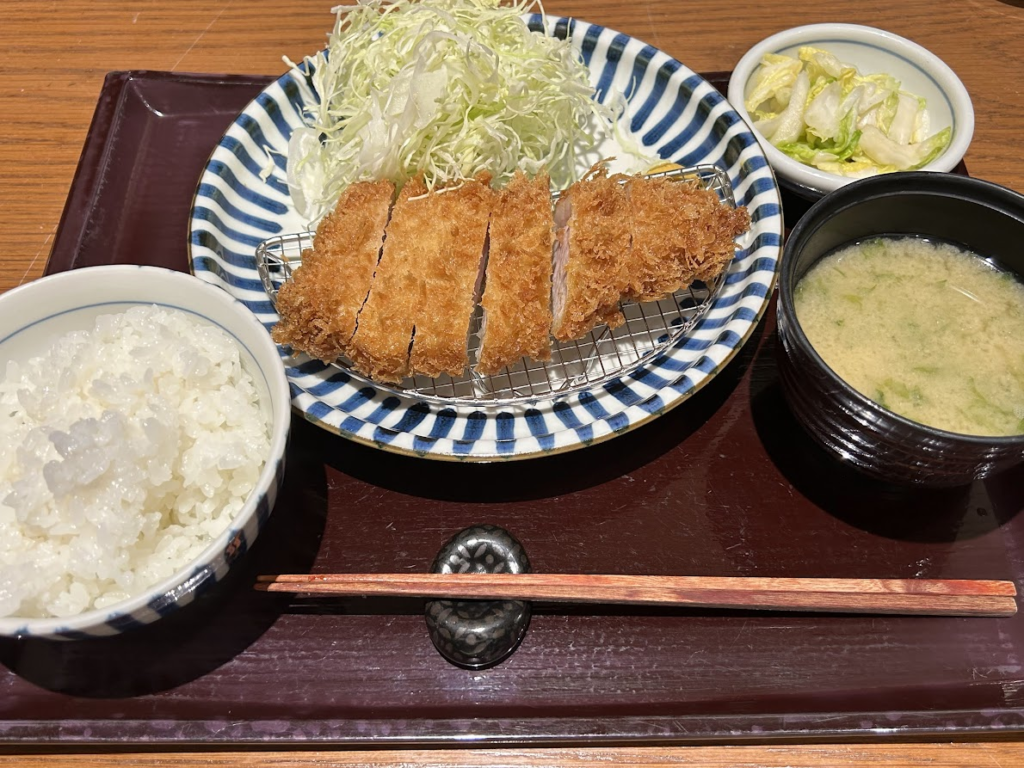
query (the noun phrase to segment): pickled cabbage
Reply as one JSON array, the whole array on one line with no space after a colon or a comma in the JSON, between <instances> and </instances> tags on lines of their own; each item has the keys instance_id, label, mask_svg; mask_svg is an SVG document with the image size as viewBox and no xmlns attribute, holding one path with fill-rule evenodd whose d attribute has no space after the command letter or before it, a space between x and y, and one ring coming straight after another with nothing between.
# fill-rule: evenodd
<instances>
[{"instance_id":1,"label":"pickled cabbage","mask_svg":"<svg viewBox=\"0 0 1024 768\"><path fill-rule=\"evenodd\" d=\"M861 75L855 67L843 63L828 51L807 46L799 49L797 57L767 53L754 75L744 104L759 132L784 153L803 163L825 171L851 177L863 177L881 173L919 168L936 158L950 142L952 131L949 127L930 135L925 99L902 91L900 81L887 74Z\"/></svg>"}]
</instances>

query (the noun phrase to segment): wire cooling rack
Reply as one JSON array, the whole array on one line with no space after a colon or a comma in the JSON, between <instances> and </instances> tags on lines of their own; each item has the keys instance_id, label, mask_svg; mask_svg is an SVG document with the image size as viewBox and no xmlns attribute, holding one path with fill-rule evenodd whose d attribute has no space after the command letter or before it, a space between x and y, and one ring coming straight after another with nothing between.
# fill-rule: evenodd
<instances>
[{"instance_id":1,"label":"wire cooling rack","mask_svg":"<svg viewBox=\"0 0 1024 768\"><path fill-rule=\"evenodd\" d=\"M440 404L477 406L514 404L554 398L594 387L636 369L647 361L661 354L689 332L708 308L724 283L724 274L709 284L698 282L662 301L645 303L622 302L621 308L626 321L614 331L600 325L581 339L568 342L552 341L552 360L547 363L524 359L494 375L483 377L470 369L463 376L411 377L397 386L373 383L380 389ZM270 238L256 246L257 269L265 289L275 307L278 289L301 264L301 254L313 245L313 231ZM700 165L650 174L651 178L665 177L685 181L695 181L715 192L724 204L735 207L733 192L726 173L714 165ZM482 311L478 305L471 318L469 340L470 364L474 363L479 346ZM343 357L332 364L358 378L363 376L352 369L351 361Z\"/></svg>"}]
</instances>

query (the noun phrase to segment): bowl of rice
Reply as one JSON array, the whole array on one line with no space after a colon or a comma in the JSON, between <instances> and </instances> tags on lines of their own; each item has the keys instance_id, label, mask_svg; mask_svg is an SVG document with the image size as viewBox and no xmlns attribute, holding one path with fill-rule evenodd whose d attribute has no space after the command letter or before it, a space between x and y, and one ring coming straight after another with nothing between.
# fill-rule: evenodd
<instances>
[{"instance_id":1,"label":"bowl of rice","mask_svg":"<svg viewBox=\"0 0 1024 768\"><path fill-rule=\"evenodd\" d=\"M283 478L285 449L290 427L290 393L275 345L256 316L227 293L193 276L153 267L118 265L79 269L39 279L0 295L0 512L0 635L70 639L115 634L153 621L191 602L198 592L219 580L252 544L271 511Z\"/></svg>"}]
</instances>

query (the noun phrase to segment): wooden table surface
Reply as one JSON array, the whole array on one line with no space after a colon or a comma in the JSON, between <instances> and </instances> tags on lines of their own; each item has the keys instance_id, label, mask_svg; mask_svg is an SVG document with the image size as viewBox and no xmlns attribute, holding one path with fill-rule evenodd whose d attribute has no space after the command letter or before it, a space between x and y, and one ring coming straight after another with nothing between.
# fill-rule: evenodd
<instances>
[{"instance_id":1,"label":"wooden table surface","mask_svg":"<svg viewBox=\"0 0 1024 768\"><path fill-rule=\"evenodd\" d=\"M0 226L5 244L0 251L0 292L42 275L104 75L111 70L142 69L222 73L277 74L283 71L282 54L297 59L320 48L332 23L329 2L240 0L69 0L64 3L2 0L0 7L0 94L4 128L0 136ZM973 98L977 119L974 139L965 159L971 174L1024 192L1024 154L1017 140L1024 123L1024 0L964 0L952 4L928 0L838 0L817 4L763 0L747 3L712 0L552 0L545 5L548 13L578 16L637 37L673 55L695 71L729 70L749 47L771 33L800 23L849 22L873 25L913 39L943 58L962 79ZM1008 766L1024 764L1024 749L1011 742L955 744L814 745L621 748L540 750L360 752L189 753L102 756L95 754L0 757L0 764L89 765L113 760L140 765L258 763L336 765L621 765L700 764L718 766Z\"/></svg>"}]
</instances>

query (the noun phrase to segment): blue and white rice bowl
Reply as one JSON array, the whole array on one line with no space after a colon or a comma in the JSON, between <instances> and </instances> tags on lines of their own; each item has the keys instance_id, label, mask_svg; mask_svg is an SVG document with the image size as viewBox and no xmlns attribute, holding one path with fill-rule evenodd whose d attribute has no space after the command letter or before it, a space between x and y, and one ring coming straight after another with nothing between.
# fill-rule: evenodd
<instances>
[{"instance_id":1,"label":"blue and white rice bowl","mask_svg":"<svg viewBox=\"0 0 1024 768\"><path fill-rule=\"evenodd\" d=\"M727 172L737 203L748 207L752 225L711 304L696 325L660 354L620 376L576 392L509 404L445 404L382 387L354 373L281 350L296 409L319 426L355 441L391 451L434 459L484 461L544 456L597 443L641 425L688 399L737 354L765 311L778 274L783 228L779 191L766 158L751 131L722 95L702 78L671 57L629 36L577 20L531 15L529 25L563 38L568 36L588 66L599 99L607 100L614 89L628 96L624 121L639 144L654 156L687 167L712 163ZM191 217L190 256L193 274L235 295L270 329L279 319L257 273L254 252L261 241L309 229L289 198L285 165L287 142L294 129L305 124L303 109L317 100L305 75L291 70L263 91L235 120L213 153L198 186ZM604 146L600 155L616 155L615 146ZM273 161L270 175L263 178L268 159Z\"/></svg>"},{"instance_id":2,"label":"blue and white rice bowl","mask_svg":"<svg viewBox=\"0 0 1024 768\"><path fill-rule=\"evenodd\" d=\"M14 616L0 618L0 635L18 637L41 636L59 639L75 639L116 634L154 621L191 602L197 592L220 580L253 543L272 510L283 479L286 445L291 423L290 395L275 345L250 311L228 294L188 275L156 267L120 265L85 268L45 277L0 295L0 360L24 361L40 355L56 338L72 331L91 329L97 317L123 312L133 306L154 305L176 309L221 329L238 344L242 364L258 393L260 408L269 426L269 452L254 488L226 529L216 535L195 560L140 594L105 607L62 618L26 618Z\"/></svg>"}]
</instances>

